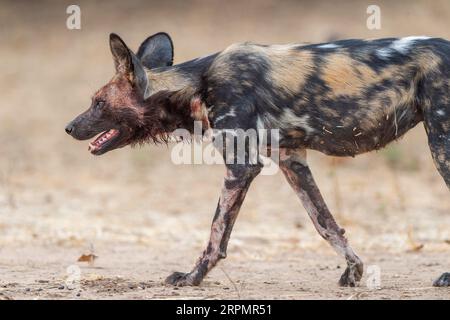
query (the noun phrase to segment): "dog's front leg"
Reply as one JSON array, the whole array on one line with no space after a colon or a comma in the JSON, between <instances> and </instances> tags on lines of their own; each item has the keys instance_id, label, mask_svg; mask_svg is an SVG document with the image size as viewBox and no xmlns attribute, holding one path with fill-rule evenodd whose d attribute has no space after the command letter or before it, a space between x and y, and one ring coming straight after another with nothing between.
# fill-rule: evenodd
<instances>
[{"instance_id":1,"label":"dog's front leg","mask_svg":"<svg viewBox=\"0 0 450 320\"><path fill-rule=\"evenodd\" d=\"M226 257L227 244L236 218L247 191L253 179L257 176L261 169L260 165L242 165L235 164L228 165L222 191L211 227L210 239L207 247L191 272L187 273L175 272L164 281L168 284L179 286L194 285L199 285L208 272L214 267L219 260Z\"/></svg>"}]
</instances>

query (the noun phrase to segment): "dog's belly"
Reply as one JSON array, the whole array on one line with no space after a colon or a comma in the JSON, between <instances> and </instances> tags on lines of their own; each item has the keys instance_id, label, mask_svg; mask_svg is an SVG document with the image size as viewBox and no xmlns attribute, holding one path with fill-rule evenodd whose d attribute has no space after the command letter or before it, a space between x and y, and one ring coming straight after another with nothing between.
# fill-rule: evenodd
<instances>
[{"instance_id":1,"label":"dog's belly","mask_svg":"<svg viewBox=\"0 0 450 320\"><path fill-rule=\"evenodd\" d=\"M399 138L418 123L423 120L421 113L411 106L404 106L406 105L390 109L395 111L390 113L380 112L356 112L352 114L346 114L333 120L324 121L320 114L315 119L309 118L309 128L288 125L284 128L280 130L280 147L289 148L305 148L319 151L328 155L339 156L353 156L382 148L391 142Z\"/></svg>"}]
</instances>

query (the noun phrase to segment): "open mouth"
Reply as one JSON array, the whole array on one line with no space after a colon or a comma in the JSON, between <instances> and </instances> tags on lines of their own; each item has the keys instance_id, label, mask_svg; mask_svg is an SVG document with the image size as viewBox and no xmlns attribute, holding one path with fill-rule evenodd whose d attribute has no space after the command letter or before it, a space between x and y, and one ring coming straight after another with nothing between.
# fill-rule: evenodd
<instances>
[{"instance_id":1,"label":"open mouth","mask_svg":"<svg viewBox=\"0 0 450 320\"><path fill-rule=\"evenodd\" d=\"M89 148L88 150L93 154L98 154L107 146L119 136L119 130L115 129L111 129L108 131L106 131L102 133L93 141L89 144Z\"/></svg>"}]
</instances>

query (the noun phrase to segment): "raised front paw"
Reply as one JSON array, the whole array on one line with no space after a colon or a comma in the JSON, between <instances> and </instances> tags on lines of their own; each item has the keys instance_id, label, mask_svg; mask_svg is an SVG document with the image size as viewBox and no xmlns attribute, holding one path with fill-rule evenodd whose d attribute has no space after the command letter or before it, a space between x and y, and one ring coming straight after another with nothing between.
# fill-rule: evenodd
<instances>
[{"instance_id":1,"label":"raised front paw","mask_svg":"<svg viewBox=\"0 0 450 320\"><path fill-rule=\"evenodd\" d=\"M363 265L361 264L354 264L356 265L348 266L345 271L342 275L339 281L339 285L345 287L354 287L358 284L362 277L363 273Z\"/></svg>"},{"instance_id":2,"label":"raised front paw","mask_svg":"<svg viewBox=\"0 0 450 320\"><path fill-rule=\"evenodd\" d=\"M450 286L450 272L445 272L447 273L444 273L437 279L433 282L433 286L438 287L446 287Z\"/></svg>"},{"instance_id":3,"label":"raised front paw","mask_svg":"<svg viewBox=\"0 0 450 320\"><path fill-rule=\"evenodd\" d=\"M178 286L195 286L199 284L199 282L195 281L190 273L174 272L169 276L165 279L165 283L169 285Z\"/></svg>"}]
</instances>

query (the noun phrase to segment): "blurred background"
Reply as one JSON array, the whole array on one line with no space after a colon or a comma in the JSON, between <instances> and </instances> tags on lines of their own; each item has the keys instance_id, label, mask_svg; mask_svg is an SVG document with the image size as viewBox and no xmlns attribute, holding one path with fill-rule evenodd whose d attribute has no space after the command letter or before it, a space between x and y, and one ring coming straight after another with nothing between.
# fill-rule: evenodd
<instances>
[{"instance_id":1,"label":"blurred background","mask_svg":"<svg viewBox=\"0 0 450 320\"><path fill-rule=\"evenodd\" d=\"M119 149L100 157L89 155L87 142L74 141L64 133L65 124L89 106L91 95L111 78L114 72L108 41L109 32L116 32L135 50L146 37L160 31L168 32L174 40L176 63L222 50L232 43L250 41L261 43L322 42L332 39L393 37L423 35L450 38L450 1L286 1L264 0L240 1L3 1L0 5L0 231L0 265L7 269L28 256L35 264L46 259L34 256L42 247L48 255L69 249L75 252L69 259L61 253L59 257L70 262L77 252L94 251L108 264L107 252L112 247L128 247L121 254L138 251L144 261L155 261L152 270L162 276L172 270L171 262L183 269L189 269L206 244L225 169L218 165L173 165L170 159L170 146ZM351 159L337 159L309 151L310 165L326 201L340 224L347 230L347 234L356 251L371 255L414 251L418 254L448 253L450 241L450 202L449 191L434 167L428 147L423 125L419 124L402 139L383 150ZM281 174L258 177L251 187L232 236L229 251L230 261L268 261L280 253L299 256L311 250L335 257L332 251L316 233L299 201ZM66 7L75 3L81 7L81 30L66 29ZM381 30L368 30L366 9L371 3L381 7ZM134 254L125 258L130 265L137 261Z\"/></svg>"}]
</instances>

